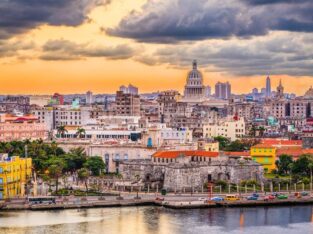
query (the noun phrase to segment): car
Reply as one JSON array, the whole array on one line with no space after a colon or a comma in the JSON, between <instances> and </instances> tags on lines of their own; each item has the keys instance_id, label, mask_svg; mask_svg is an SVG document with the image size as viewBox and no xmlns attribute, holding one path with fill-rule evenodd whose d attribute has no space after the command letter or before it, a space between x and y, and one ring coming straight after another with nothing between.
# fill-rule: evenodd
<instances>
[{"instance_id":1,"label":"car","mask_svg":"<svg viewBox=\"0 0 313 234\"><path fill-rule=\"evenodd\" d=\"M156 199L154 200L159 201L164 201L164 198L160 197L156 197Z\"/></svg>"},{"instance_id":2,"label":"car","mask_svg":"<svg viewBox=\"0 0 313 234\"><path fill-rule=\"evenodd\" d=\"M208 198L201 197L197 199L200 201L206 201L207 199Z\"/></svg>"},{"instance_id":3,"label":"car","mask_svg":"<svg viewBox=\"0 0 313 234\"><path fill-rule=\"evenodd\" d=\"M264 201L274 200L276 197L272 195L269 195L264 197Z\"/></svg>"},{"instance_id":4,"label":"car","mask_svg":"<svg viewBox=\"0 0 313 234\"><path fill-rule=\"evenodd\" d=\"M310 194L308 192L304 191L302 193L301 191L301 196L308 196Z\"/></svg>"},{"instance_id":5,"label":"car","mask_svg":"<svg viewBox=\"0 0 313 234\"><path fill-rule=\"evenodd\" d=\"M247 200L258 200L258 197L253 196L249 196L248 195Z\"/></svg>"},{"instance_id":6,"label":"car","mask_svg":"<svg viewBox=\"0 0 313 234\"><path fill-rule=\"evenodd\" d=\"M252 196L257 197L259 197L259 194L257 193L253 193Z\"/></svg>"},{"instance_id":7,"label":"car","mask_svg":"<svg viewBox=\"0 0 313 234\"><path fill-rule=\"evenodd\" d=\"M215 197L211 198L211 201L220 202L220 201L224 201L224 198L220 197Z\"/></svg>"},{"instance_id":8,"label":"car","mask_svg":"<svg viewBox=\"0 0 313 234\"><path fill-rule=\"evenodd\" d=\"M280 194L282 195L278 195L277 198L280 199L288 199L288 196L284 194Z\"/></svg>"}]
</instances>

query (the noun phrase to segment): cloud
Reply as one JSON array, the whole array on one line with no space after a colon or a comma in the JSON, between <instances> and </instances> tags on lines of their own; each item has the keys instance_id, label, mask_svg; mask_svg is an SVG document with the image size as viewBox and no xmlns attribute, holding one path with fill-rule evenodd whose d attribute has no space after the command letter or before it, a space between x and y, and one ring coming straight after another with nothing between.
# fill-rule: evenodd
<instances>
[{"instance_id":1,"label":"cloud","mask_svg":"<svg viewBox=\"0 0 313 234\"><path fill-rule=\"evenodd\" d=\"M111 60L126 59L133 57L137 50L127 45L123 44L115 46L93 46L87 43L78 44L68 40L60 39L58 40L51 40L47 42L43 45L43 53L40 57L40 59L45 60L78 60L83 59L87 57L103 57Z\"/></svg>"},{"instance_id":2,"label":"cloud","mask_svg":"<svg viewBox=\"0 0 313 234\"><path fill-rule=\"evenodd\" d=\"M56 25L76 26L82 24L87 18L87 14L96 6L109 3L111 1L105 0L0 0L0 39L6 39L18 34L26 32L31 29L43 24Z\"/></svg>"},{"instance_id":3,"label":"cloud","mask_svg":"<svg viewBox=\"0 0 313 234\"><path fill-rule=\"evenodd\" d=\"M222 4L220 0L149 0L142 8L140 12L132 12L127 16L121 20L117 27L106 29L107 34L114 36L134 39L141 42L170 43L189 40L202 40L216 38L228 39L233 37L244 38L249 38L253 36L265 35L272 31L313 32L313 20L312 16L313 8L313 2L310 0L303 0L297 1L289 0L285 1L279 0L275 1L263 0L224 0Z\"/></svg>"},{"instance_id":4,"label":"cloud","mask_svg":"<svg viewBox=\"0 0 313 234\"><path fill-rule=\"evenodd\" d=\"M136 60L149 65L166 64L175 68L188 69L192 60L197 58L201 68L208 72L215 72L224 73L236 76L249 76L269 74L285 74L293 76L311 76L313 72L313 35L305 34L298 35L295 37L294 33L273 33L269 36L260 38L254 38L243 42L237 39L233 39L226 41L217 41L207 40L191 44L167 45L157 50L149 56L146 55L137 57Z\"/></svg>"},{"instance_id":5,"label":"cloud","mask_svg":"<svg viewBox=\"0 0 313 234\"><path fill-rule=\"evenodd\" d=\"M19 54L19 52L27 51L31 50L35 48L35 44L34 42L18 41L1 41L0 39L0 58L11 57L20 55Z\"/></svg>"}]
</instances>

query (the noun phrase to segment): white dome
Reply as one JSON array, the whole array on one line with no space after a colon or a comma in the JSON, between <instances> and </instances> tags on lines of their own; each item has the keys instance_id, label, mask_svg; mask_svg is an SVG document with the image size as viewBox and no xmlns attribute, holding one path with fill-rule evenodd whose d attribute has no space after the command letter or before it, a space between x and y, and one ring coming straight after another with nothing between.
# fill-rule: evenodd
<instances>
[{"instance_id":1,"label":"white dome","mask_svg":"<svg viewBox=\"0 0 313 234\"><path fill-rule=\"evenodd\" d=\"M202 86L203 84L203 80L201 72L197 70L197 61L194 60L193 63L193 69L188 73L187 80L187 85L190 86Z\"/></svg>"}]
</instances>

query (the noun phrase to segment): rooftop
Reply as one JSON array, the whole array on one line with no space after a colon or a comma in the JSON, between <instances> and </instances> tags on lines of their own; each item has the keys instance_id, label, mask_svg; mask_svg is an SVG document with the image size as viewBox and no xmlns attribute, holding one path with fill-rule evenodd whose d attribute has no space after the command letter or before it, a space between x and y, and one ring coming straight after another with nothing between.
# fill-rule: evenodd
<instances>
[{"instance_id":1,"label":"rooftop","mask_svg":"<svg viewBox=\"0 0 313 234\"><path fill-rule=\"evenodd\" d=\"M219 155L219 153L218 152L200 151L158 151L152 155L153 157L162 158L177 158L177 157L182 155L190 157L194 156L205 157L218 157Z\"/></svg>"}]
</instances>

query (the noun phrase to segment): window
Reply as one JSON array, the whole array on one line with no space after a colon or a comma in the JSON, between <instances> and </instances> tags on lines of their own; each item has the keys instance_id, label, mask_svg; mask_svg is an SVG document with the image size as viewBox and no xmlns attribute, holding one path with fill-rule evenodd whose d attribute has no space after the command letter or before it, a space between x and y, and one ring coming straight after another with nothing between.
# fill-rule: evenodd
<instances>
[{"instance_id":1,"label":"window","mask_svg":"<svg viewBox=\"0 0 313 234\"><path fill-rule=\"evenodd\" d=\"M0 173L3 173L3 169L4 168L0 167Z\"/></svg>"},{"instance_id":2,"label":"window","mask_svg":"<svg viewBox=\"0 0 313 234\"><path fill-rule=\"evenodd\" d=\"M0 184L3 184L3 178L0 178Z\"/></svg>"}]
</instances>

